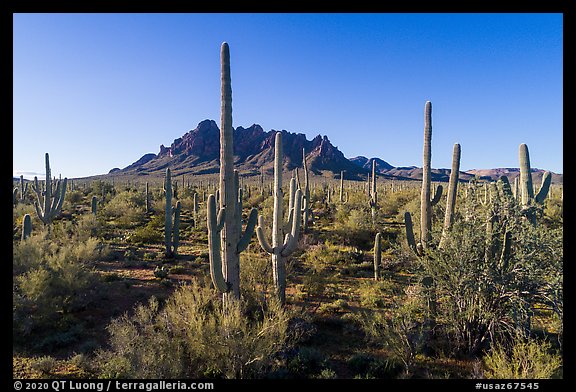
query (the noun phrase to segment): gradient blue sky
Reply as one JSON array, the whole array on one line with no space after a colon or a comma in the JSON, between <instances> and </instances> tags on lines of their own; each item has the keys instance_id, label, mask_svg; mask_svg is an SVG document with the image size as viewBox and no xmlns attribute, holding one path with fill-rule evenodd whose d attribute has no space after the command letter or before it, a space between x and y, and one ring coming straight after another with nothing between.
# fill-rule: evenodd
<instances>
[{"instance_id":1,"label":"gradient blue sky","mask_svg":"<svg viewBox=\"0 0 576 392\"><path fill-rule=\"evenodd\" d=\"M126 167L148 152L158 153L160 144L168 145L205 119L220 120L219 46L224 40L230 44L234 127L260 124L266 131L283 129L306 134L309 139L322 133L349 158L360 155L381 158L395 166L422 165L424 101L433 101L432 167L450 168L453 143L462 145L461 170L501 167L518 167L518 145L525 142L529 146L532 167L563 173L563 57L562 14L299 14L13 14L13 172L30 178L44 173L44 153L49 151L53 175L71 178L106 173L113 167Z\"/></svg>"}]
</instances>

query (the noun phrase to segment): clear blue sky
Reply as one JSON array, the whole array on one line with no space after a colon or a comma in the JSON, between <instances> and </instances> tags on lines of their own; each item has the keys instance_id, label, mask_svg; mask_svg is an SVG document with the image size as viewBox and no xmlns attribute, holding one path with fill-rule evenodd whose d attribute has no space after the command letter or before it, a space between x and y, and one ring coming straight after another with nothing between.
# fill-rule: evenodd
<instances>
[{"instance_id":1,"label":"clear blue sky","mask_svg":"<svg viewBox=\"0 0 576 392\"><path fill-rule=\"evenodd\" d=\"M450 168L453 143L462 145L461 170L518 166L518 145L525 142L529 147L532 166L563 173L563 43L561 14L296 14L14 14L13 48L13 174L28 173L27 177L44 174L44 153L49 151L53 175L72 178L107 173L111 168L127 166L149 152L158 153L160 144L168 145L205 119L220 121L220 45L224 40L230 44L234 126L247 127L257 122L267 131L272 129L303 133L310 139L319 134L325 135L349 158L360 155L378 157L395 166L422 165L424 101L431 100L433 108L432 167Z\"/></svg>"}]
</instances>

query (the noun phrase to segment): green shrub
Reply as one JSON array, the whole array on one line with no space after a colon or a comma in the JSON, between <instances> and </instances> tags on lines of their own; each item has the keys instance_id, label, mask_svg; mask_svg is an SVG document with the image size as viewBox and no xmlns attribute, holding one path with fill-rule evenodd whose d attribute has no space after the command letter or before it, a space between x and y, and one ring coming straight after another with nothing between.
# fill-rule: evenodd
<instances>
[{"instance_id":1,"label":"green shrub","mask_svg":"<svg viewBox=\"0 0 576 392\"><path fill-rule=\"evenodd\" d=\"M66 334L74 324L74 312L84 308L94 300L99 281L98 276L87 267L86 262L94 260L100 256L99 242L91 237L85 243L74 239L61 243L45 238L44 233L34 234L25 241L20 241L14 244L13 253L13 334L14 342L19 345L36 345L66 343L72 341L64 339L52 342L41 342L48 336L58 337L60 333Z\"/></svg>"},{"instance_id":2,"label":"green shrub","mask_svg":"<svg viewBox=\"0 0 576 392\"><path fill-rule=\"evenodd\" d=\"M163 218L156 214L146 225L137 227L135 230L126 237L127 241L134 244L154 244L163 243L164 239L163 228L164 223ZM162 220L161 225L159 222Z\"/></svg>"},{"instance_id":3,"label":"green shrub","mask_svg":"<svg viewBox=\"0 0 576 392\"><path fill-rule=\"evenodd\" d=\"M411 373L417 354L423 350L426 339L425 325L427 317L427 309L424 296L421 294L422 288L419 284L406 287L406 296L397 298L390 309L386 312L367 313L363 323L363 328L367 336L377 344L383 344L389 351L394 362L402 363L406 374Z\"/></svg>"},{"instance_id":4,"label":"green shrub","mask_svg":"<svg viewBox=\"0 0 576 392\"><path fill-rule=\"evenodd\" d=\"M239 302L232 302L224 313L220 298L207 282L203 284L193 281L191 285L179 287L168 300L164 308L160 309L158 301L152 298L147 305L139 305L132 317L126 315L113 321L108 328L110 335L110 351L99 351L97 358L101 377L110 378L200 378L204 377L249 378L261 376L276 366L274 357L288 345L287 337L288 315L276 302L270 302L258 312L247 316L243 305Z\"/></svg>"},{"instance_id":5,"label":"green shrub","mask_svg":"<svg viewBox=\"0 0 576 392\"><path fill-rule=\"evenodd\" d=\"M53 372L56 367L58 363L54 357L48 356L42 356L35 359L34 360L31 365L32 369L36 370L44 374L49 374Z\"/></svg>"},{"instance_id":6,"label":"green shrub","mask_svg":"<svg viewBox=\"0 0 576 392\"><path fill-rule=\"evenodd\" d=\"M65 202L66 202L73 207L78 204L82 202L84 195L82 191L78 190L73 190L75 191L67 191L65 194Z\"/></svg>"},{"instance_id":7,"label":"green shrub","mask_svg":"<svg viewBox=\"0 0 576 392\"><path fill-rule=\"evenodd\" d=\"M123 191L115 195L101 210L101 214L105 219L113 221L114 224L120 228L132 228L141 224L145 216L144 205L144 195L140 192Z\"/></svg>"},{"instance_id":8,"label":"green shrub","mask_svg":"<svg viewBox=\"0 0 576 392\"><path fill-rule=\"evenodd\" d=\"M523 341L523 338L517 338L516 342L512 345L511 349L503 345L494 345L490 351L484 358L486 370L484 374L486 378L505 379L546 379L558 377L562 363L561 357L556 353L551 351L551 343L534 340Z\"/></svg>"},{"instance_id":9,"label":"green shrub","mask_svg":"<svg viewBox=\"0 0 576 392\"><path fill-rule=\"evenodd\" d=\"M456 221L442 249L431 248L427 256L421 259L421 278L430 278L434 289L426 292L428 300L436 304L437 331L444 335L445 349L454 354L474 355L489 347L493 339L512 334L521 329L528 334L530 330L530 319L535 307L540 306L562 315L562 275L563 256L562 229L550 229L540 225L534 226L517 211L509 206L506 216L502 216L494 223L491 234L487 234L484 215L472 215L468 220L460 219ZM504 228L510 233L511 245L509 255L502 259Z\"/></svg>"},{"instance_id":10,"label":"green shrub","mask_svg":"<svg viewBox=\"0 0 576 392\"><path fill-rule=\"evenodd\" d=\"M394 293L395 286L392 282L385 280L373 281L375 280L370 280L366 281L362 281L358 289L360 304L365 307L372 308L383 308L386 303L386 297L391 297Z\"/></svg>"}]
</instances>

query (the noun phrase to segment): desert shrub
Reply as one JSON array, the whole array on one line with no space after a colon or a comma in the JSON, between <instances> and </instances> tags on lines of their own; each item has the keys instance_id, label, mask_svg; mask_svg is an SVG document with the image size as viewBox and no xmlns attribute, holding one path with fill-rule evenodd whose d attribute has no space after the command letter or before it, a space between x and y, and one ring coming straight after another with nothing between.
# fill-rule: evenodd
<instances>
[{"instance_id":1,"label":"desert shrub","mask_svg":"<svg viewBox=\"0 0 576 392\"><path fill-rule=\"evenodd\" d=\"M86 241L88 238L92 237L96 238L101 237L103 229L103 224L92 213L82 215L77 219L76 224L75 232L74 233L78 240L82 241Z\"/></svg>"},{"instance_id":2,"label":"desert shrub","mask_svg":"<svg viewBox=\"0 0 576 392\"><path fill-rule=\"evenodd\" d=\"M403 371L403 365L388 359L384 360L365 353L359 353L352 356L348 361L348 365L355 374L355 378L367 379L378 378L395 378Z\"/></svg>"},{"instance_id":3,"label":"desert shrub","mask_svg":"<svg viewBox=\"0 0 576 392\"><path fill-rule=\"evenodd\" d=\"M242 253L241 258L240 280L241 294L243 299L246 303L247 308L251 309L260 306L267 297L273 295L273 286L270 255L254 252L252 245ZM288 280L289 275L289 271L287 267L286 274Z\"/></svg>"},{"instance_id":4,"label":"desert shrub","mask_svg":"<svg viewBox=\"0 0 576 392\"><path fill-rule=\"evenodd\" d=\"M379 197L379 208L382 214L386 216L396 216L401 213L402 214L404 213L405 209L404 210L405 205L413 200L417 200L420 193L420 188L408 188L410 189L398 190L394 192L390 192L386 193L385 197Z\"/></svg>"},{"instance_id":5,"label":"desert shrub","mask_svg":"<svg viewBox=\"0 0 576 392\"><path fill-rule=\"evenodd\" d=\"M358 249L353 247L336 245L329 242L328 243L310 246L303 256L307 263L317 272L323 271L325 269L331 270L345 266L362 263L363 259L363 252Z\"/></svg>"},{"instance_id":6,"label":"desert shrub","mask_svg":"<svg viewBox=\"0 0 576 392\"><path fill-rule=\"evenodd\" d=\"M490 351L484 358L485 370L484 374L485 378L506 379L546 379L558 377L562 364L562 358L555 352L551 351L551 347L550 343L532 339L526 340L518 336L512 345L497 344L492 347Z\"/></svg>"},{"instance_id":7,"label":"desert shrub","mask_svg":"<svg viewBox=\"0 0 576 392\"><path fill-rule=\"evenodd\" d=\"M144 195L140 192L123 191L115 195L101 210L101 214L105 219L113 221L119 228L128 228L135 227L142 223L144 216Z\"/></svg>"},{"instance_id":8,"label":"desert shrub","mask_svg":"<svg viewBox=\"0 0 576 392\"><path fill-rule=\"evenodd\" d=\"M357 208L353 208L353 205L345 204L339 204L335 217L335 233L337 240L343 244L348 245L355 246L363 249L367 249L373 246L374 236L372 228L372 220L369 208L365 206L360 206Z\"/></svg>"},{"instance_id":9,"label":"desert shrub","mask_svg":"<svg viewBox=\"0 0 576 392\"><path fill-rule=\"evenodd\" d=\"M563 204L562 200L548 198L545 200L543 221L545 222L548 227L557 228L563 227Z\"/></svg>"},{"instance_id":10,"label":"desert shrub","mask_svg":"<svg viewBox=\"0 0 576 392\"><path fill-rule=\"evenodd\" d=\"M100 257L100 246L97 240L90 238L84 242L73 240L61 243L46 238L44 233L34 234L26 240L14 244L13 253L13 337L16 344L37 347L36 346L66 344L72 342L77 334L73 329L75 320L73 316L74 312L84 308L95 298L99 280L97 275L88 268L86 262Z\"/></svg>"},{"instance_id":11,"label":"desert shrub","mask_svg":"<svg viewBox=\"0 0 576 392\"><path fill-rule=\"evenodd\" d=\"M36 370L44 374L48 374L52 372L56 368L58 361L54 357L48 356L40 356L42 357L35 358L31 365L32 369Z\"/></svg>"},{"instance_id":12,"label":"desert shrub","mask_svg":"<svg viewBox=\"0 0 576 392\"><path fill-rule=\"evenodd\" d=\"M326 356L318 349L313 347L301 346L287 359L287 369L292 377L299 378L307 378L322 371L326 366Z\"/></svg>"},{"instance_id":13,"label":"desert shrub","mask_svg":"<svg viewBox=\"0 0 576 392\"><path fill-rule=\"evenodd\" d=\"M157 300L152 298L147 305L139 305L132 317L125 315L111 323L108 328L110 335L110 350L99 352L97 359L101 376L108 378L199 378L203 377L244 378L258 377L275 367L275 356L287 346L288 315L277 302L271 301L257 312L247 315L243 303L239 301L230 303L224 312L220 296L208 285L193 281L192 285L179 287L161 310Z\"/></svg>"},{"instance_id":14,"label":"desert shrub","mask_svg":"<svg viewBox=\"0 0 576 392\"><path fill-rule=\"evenodd\" d=\"M391 282L387 280L381 280L377 281L370 280L366 281L362 281L358 289L360 303L363 307L374 308L382 308L385 306L387 297L391 298L394 293L395 285Z\"/></svg>"},{"instance_id":15,"label":"desert shrub","mask_svg":"<svg viewBox=\"0 0 576 392\"><path fill-rule=\"evenodd\" d=\"M436 305L436 320L439 324L438 332L443 335L447 350L454 354L477 355L481 350L489 348L491 342L503 336L514 334L518 330L530 333L530 321L535 305L562 315L562 266L563 262L562 229L552 229L540 224L533 225L524 217L521 208L509 200L501 199L485 205L476 203L469 193L471 199L464 202L463 217L456 220L442 248L431 247L425 257L420 259L420 276L433 282L433 290L427 290L428 300ZM504 235L508 231L510 247L508 252L504 252ZM436 230L433 234L438 239L441 234Z\"/></svg>"},{"instance_id":16,"label":"desert shrub","mask_svg":"<svg viewBox=\"0 0 576 392\"><path fill-rule=\"evenodd\" d=\"M127 235L126 240L131 243L136 244L149 244L162 243L164 240L164 235L163 231L165 222L164 221L164 215L156 214L152 218L147 224L135 228L132 232Z\"/></svg>"},{"instance_id":17,"label":"desert shrub","mask_svg":"<svg viewBox=\"0 0 576 392\"><path fill-rule=\"evenodd\" d=\"M420 293L423 289L421 285L411 285L406 288L405 295L398 298L387 310L368 313L363 321L363 329L370 340L377 344L383 345L390 353L391 360L402 364L406 375L412 370L417 354L421 352L426 342L426 335L427 307L424 296Z\"/></svg>"},{"instance_id":18,"label":"desert shrub","mask_svg":"<svg viewBox=\"0 0 576 392\"><path fill-rule=\"evenodd\" d=\"M84 193L80 190L76 190L72 191L66 191L65 196L65 203L67 203L72 206L74 206L82 202L82 201L84 197Z\"/></svg>"}]
</instances>

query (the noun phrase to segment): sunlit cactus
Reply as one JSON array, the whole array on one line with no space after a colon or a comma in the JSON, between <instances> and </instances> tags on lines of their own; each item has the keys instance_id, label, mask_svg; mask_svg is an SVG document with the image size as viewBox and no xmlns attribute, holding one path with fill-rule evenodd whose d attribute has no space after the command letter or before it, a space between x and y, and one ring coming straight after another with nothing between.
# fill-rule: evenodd
<instances>
[{"instance_id":1,"label":"sunlit cactus","mask_svg":"<svg viewBox=\"0 0 576 392\"><path fill-rule=\"evenodd\" d=\"M37 199L34 204L38 218L50 229L52 221L61 214L62 206L64 201L67 184L67 178L60 180L52 180L49 159L49 155L47 152L45 155L46 177L44 185L44 189L42 189L38 181L37 177L35 177L32 187L35 192Z\"/></svg>"},{"instance_id":2,"label":"sunlit cactus","mask_svg":"<svg viewBox=\"0 0 576 392\"><path fill-rule=\"evenodd\" d=\"M250 213L244 234L242 234L242 211L241 196L239 192L238 175L234 168L232 113L232 95L230 71L230 56L228 43L224 42L221 46L221 116L220 139L220 170L218 195L220 208L218 214L216 210L216 198L211 194L208 199L207 214L209 241L210 268L212 280L217 289L223 293L225 301L240 300L240 254L248 245L257 223L257 211L254 207ZM216 239L220 233L220 240Z\"/></svg>"},{"instance_id":3,"label":"sunlit cactus","mask_svg":"<svg viewBox=\"0 0 576 392\"><path fill-rule=\"evenodd\" d=\"M283 203L282 180L282 133L277 131L275 139L274 182L274 210L272 220L272 244L268 242L265 236L263 227L264 225L263 217L259 216L256 231L258 240L262 249L272 256L272 265L273 279L277 296L281 303L285 304L286 276L286 264L285 260L296 248L300 226L301 214L303 210L301 204L303 199L301 190L297 189L292 196L296 183L295 177L291 179L289 205L289 215L288 224L291 224L290 231L285 232L286 225L283 221Z\"/></svg>"}]
</instances>

